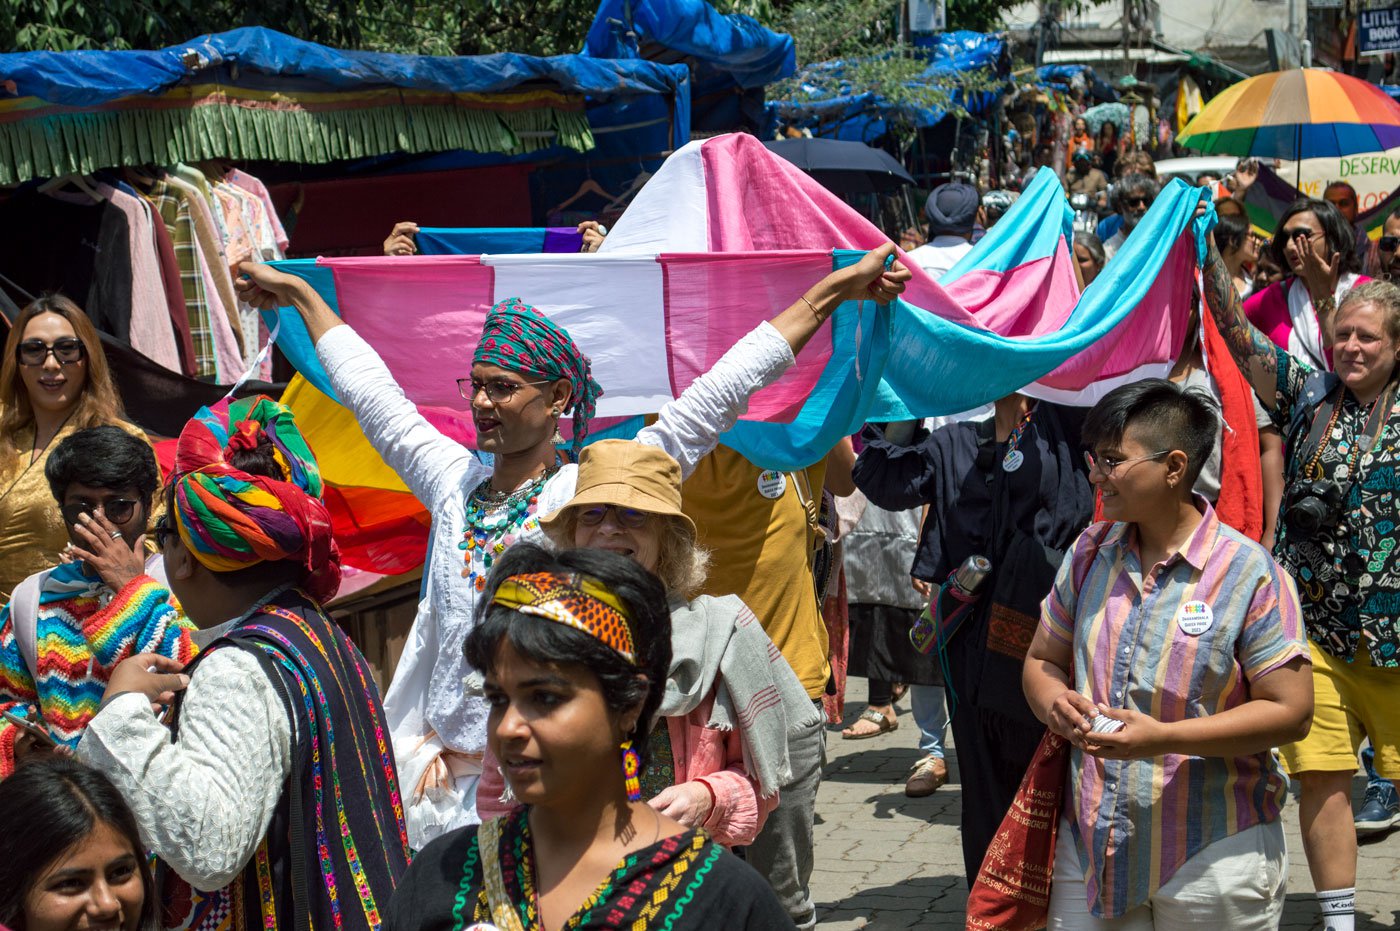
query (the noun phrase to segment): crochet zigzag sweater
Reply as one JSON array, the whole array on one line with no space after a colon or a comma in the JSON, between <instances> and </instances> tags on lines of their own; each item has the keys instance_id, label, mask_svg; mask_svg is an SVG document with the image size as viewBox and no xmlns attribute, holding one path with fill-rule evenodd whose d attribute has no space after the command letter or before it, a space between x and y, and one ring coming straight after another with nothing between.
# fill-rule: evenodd
<instances>
[{"instance_id":1,"label":"crochet zigzag sweater","mask_svg":"<svg viewBox=\"0 0 1400 931\"><path fill-rule=\"evenodd\" d=\"M153 578L141 575L115 593L99 580L89 578L78 563L57 567L45 583L36 620L38 671L32 674L16 639L9 604L0 613L0 709L41 723L58 744L74 748L97 710L114 666L130 656L145 652L159 653L187 663L194 656L193 629L170 602L170 593ZM0 780L14 769L14 743L21 729L0 719Z\"/></svg>"}]
</instances>

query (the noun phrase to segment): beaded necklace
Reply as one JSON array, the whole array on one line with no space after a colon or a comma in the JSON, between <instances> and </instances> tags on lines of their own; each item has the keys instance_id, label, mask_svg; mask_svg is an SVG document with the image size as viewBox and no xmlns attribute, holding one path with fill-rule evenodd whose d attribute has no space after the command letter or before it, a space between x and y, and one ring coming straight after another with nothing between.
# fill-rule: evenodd
<instances>
[{"instance_id":1,"label":"beaded necklace","mask_svg":"<svg viewBox=\"0 0 1400 931\"><path fill-rule=\"evenodd\" d=\"M486 577L495 559L518 540L521 533L537 525L536 516L540 490L557 469L557 464L513 491L506 493L491 491L489 480L481 482L470 494L466 503L463 539L457 546L464 551L465 563L462 573L477 592L484 590ZM476 560L480 556L480 569Z\"/></svg>"}]
</instances>

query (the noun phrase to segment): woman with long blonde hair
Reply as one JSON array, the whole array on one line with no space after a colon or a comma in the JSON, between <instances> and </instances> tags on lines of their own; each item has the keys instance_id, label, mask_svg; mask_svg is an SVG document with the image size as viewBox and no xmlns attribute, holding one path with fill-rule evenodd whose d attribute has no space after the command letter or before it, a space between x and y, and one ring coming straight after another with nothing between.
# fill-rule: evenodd
<instances>
[{"instance_id":1,"label":"woman with long blonde hair","mask_svg":"<svg viewBox=\"0 0 1400 931\"><path fill-rule=\"evenodd\" d=\"M99 425L118 425L140 436L140 431L121 420L121 406L96 329L81 308L60 293L41 296L23 308L11 327L0 363L0 600L8 601L15 586L28 575L58 563L69 536L43 472L48 453L62 438L75 431Z\"/></svg>"}]
</instances>

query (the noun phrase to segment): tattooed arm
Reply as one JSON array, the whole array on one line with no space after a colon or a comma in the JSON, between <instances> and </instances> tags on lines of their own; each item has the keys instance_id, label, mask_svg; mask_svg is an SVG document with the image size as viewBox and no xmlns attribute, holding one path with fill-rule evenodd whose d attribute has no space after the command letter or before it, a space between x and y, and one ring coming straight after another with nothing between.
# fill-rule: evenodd
<instances>
[{"instance_id":1,"label":"tattooed arm","mask_svg":"<svg viewBox=\"0 0 1400 931\"><path fill-rule=\"evenodd\" d=\"M1208 251L1202 271L1206 303L1238 367L1252 386L1264 407L1272 411L1277 403L1278 349L1266 335L1251 324L1247 318L1230 274L1211 235L1208 239Z\"/></svg>"}]
</instances>

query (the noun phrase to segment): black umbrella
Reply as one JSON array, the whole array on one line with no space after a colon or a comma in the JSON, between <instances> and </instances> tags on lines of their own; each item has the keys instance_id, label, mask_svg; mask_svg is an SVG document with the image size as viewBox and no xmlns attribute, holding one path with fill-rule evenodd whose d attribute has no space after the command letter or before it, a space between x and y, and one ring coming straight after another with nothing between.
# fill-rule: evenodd
<instances>
[{"instance_id":1,"label":"black umbrella","mask_svg":"<svg viewBox=\"0 0 1400 931\"><path fill-rule=\"evenodd\" d=\"M914 185L914 180L900 163L885 151L859 142L817 138L798 138L764 143L769 149L808 173L826 188L836 194L865 194L889 191L903 185Z\"/></svg>"}]
</instances>

